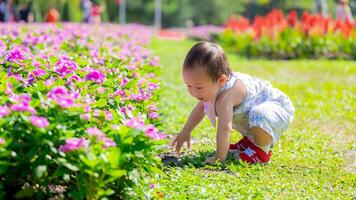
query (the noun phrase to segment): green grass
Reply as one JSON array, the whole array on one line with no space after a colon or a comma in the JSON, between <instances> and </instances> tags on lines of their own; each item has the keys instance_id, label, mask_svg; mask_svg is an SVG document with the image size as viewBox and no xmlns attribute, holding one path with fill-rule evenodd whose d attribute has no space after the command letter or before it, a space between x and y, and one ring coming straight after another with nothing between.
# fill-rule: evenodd
<instances>
[{"instance_id":1,"label":"green grass","mask_svg":"<svg viewBox=\"0 0 356 200\"><path fill-rule=\"evenodd\" d=\"M247 165L228 159L226 166L203 166L202 163L207 155L215 152L215 131L206 118L193 132L191 139L195 142L191 151L185 150L185 156L178 166L164 166L165 174L153 176L152 183L156 184L155 190L168 199L243 199L247 198L268 199L356 199L356 193L356 126L356 63L351 61L317 61L305 60L287 61L245 60L233 55L228 55L231 68L235 71L246 73L270 81L273 85L289 95L296 108L295 118L290 128L282 136L273 149L272 163L264 166L256 165ZM192 108L196 104L196 100L190 97L182 81L181 74L181 65L185 55L194 42L186 40L179 41L154 40L151 46L155 54L161 56L162 72L162 94L159 106L163 116L166 132L172 134L177 133L183 126ZM233 142L241 137L235 131L232 138Z\"/></svg>"}]
</instances>

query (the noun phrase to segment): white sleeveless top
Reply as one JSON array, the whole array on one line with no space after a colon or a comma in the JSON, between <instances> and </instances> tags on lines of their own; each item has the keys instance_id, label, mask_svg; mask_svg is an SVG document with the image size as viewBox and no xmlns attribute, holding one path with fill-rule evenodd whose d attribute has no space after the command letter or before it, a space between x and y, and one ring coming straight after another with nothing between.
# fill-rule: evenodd
<instances>
[{"instance_id":1,"label":"white sleeveless top","mask_svg":"<svg viewBox=\"0 0 356 200\"><path fill-rule=\"evenodd\" d=\"M215 98L209 102L204 102L204 112L209 118L213 126L216 127L216 115L215 102L218 96L235 85L238 80L242 81L243 84L246 88L247 92L242 102L239 106L233 108L233 128L241 133L241 134L246 135L249 131L249 111L256 106L264 102L271 101L277 104L285 110L289 115L294 116L294 108L288 96L287 97L284 93L277 89L272 87L272 85L267 81L255 78L247 74L242 73L234 72L230 78L225 84L222 88L220 88ZM290 117L290 123L293 117Z\"/></svg>"}]
</instances>

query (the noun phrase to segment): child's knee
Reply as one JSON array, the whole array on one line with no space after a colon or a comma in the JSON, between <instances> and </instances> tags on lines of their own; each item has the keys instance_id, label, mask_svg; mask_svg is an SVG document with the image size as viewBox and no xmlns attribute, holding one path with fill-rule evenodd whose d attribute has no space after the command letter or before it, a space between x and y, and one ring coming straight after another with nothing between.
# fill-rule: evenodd
<instances>
[{"instance_id":1,"label":"child's knee","mask_svg":"<svg viewBox=\"0 0 356 200\"><path fill-rule=\"evenodd\" d=\"M255 127L251 127L251 129L253 136L254 141L256 145L263 146L269 145L273 143L273 139L272 135L260 127L254 126Z\"/></svg>"}]
</instances>

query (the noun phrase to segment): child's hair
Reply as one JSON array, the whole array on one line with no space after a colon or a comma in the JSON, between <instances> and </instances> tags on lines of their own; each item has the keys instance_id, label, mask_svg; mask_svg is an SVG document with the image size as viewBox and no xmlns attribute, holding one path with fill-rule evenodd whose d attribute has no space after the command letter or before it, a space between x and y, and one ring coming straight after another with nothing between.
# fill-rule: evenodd
<instances>
[{"instance_id":1,"label":"child's hair","mask_svg":"<svg viewBox=\"0 0 356 200\"><path fill-rule=\"evenodd\" d=\"M202 67L206 71L208 76L214 81L217 81L221 75L225 75L230 76L231 72L227 59L223 50L218 44L207 42L199 42L192 47L189 51L185 58L183 65L183 70L189 70L193 69L197 67Z\"/></svg>"}]
</instances>

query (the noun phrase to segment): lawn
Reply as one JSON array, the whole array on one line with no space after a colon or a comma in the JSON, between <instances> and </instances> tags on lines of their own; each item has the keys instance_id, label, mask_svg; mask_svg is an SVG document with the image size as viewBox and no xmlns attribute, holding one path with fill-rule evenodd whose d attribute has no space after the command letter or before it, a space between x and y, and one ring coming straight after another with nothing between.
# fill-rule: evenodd
<instances>
[{"instance_id":1,"label":"lawn","mask_svg":"<svg viewBox=\"0 0 356 200\"><path fill-rule=\"evenodd\" d=\"M205 166L201 164L207 155L215 153L215 135L216 131L205 118L201 124L193 131L192 136L193 143L191 152L184 148L184 153L177 165L164 165L164 174L155 175L152 180L158 195L168 199L244 199L248 198L267 199L273 198L282 199L356 199L356 193L356 103L356 63L351 61L324 61L304 60L288 61L246 60L233 55L228 55L230 65L233 70L249 74L270 81L273 85L289 95L296 108L295 118L292 125L279 141L273 149L272 163L264 166L256 165L251 166L234 161L230 157L225 166ZM189 40L179 41L172 41L155 39L150 46L156 55L161 56L162 72L162 92L159 108L162 113L163 123L167 133L172 134L177 133L183 126L192 108L196 104L196 100L189 96L181 77L181 65L185 55L194 42ZM240 138L239 132L233 132L232 143Z\"/></svg>"}]
</instances>

